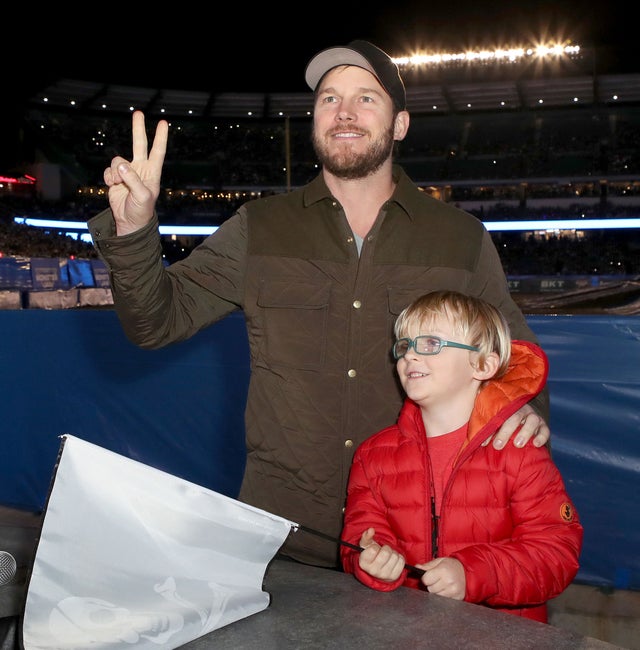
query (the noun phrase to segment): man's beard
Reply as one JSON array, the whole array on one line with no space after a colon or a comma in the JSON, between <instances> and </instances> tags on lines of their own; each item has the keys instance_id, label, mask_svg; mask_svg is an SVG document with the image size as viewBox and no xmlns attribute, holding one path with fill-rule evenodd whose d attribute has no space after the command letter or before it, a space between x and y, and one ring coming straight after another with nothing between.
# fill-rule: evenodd
<instances>
[{"instance_id":1,"label":"man's beard","mask_svg":"<svg viewBox=\"0 0 640 650\"><path fill-rule=\"evenodd\" d=\"M324 143L318 136L315 127L312 133L312 143L317 157L323 168L338 178L345 180L355 180L364 178L377 171L392 154L394 145L393 126L390 126L378 139L372 142L364 153L357 154L347 147L335 154L330 154Z\"/></svg>"}]
</instances>

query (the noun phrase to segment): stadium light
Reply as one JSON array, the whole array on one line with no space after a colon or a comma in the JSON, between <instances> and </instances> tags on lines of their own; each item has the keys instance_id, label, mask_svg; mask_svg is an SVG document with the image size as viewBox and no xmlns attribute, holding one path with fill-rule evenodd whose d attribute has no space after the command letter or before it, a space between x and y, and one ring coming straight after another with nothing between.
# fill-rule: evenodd
<instances>
[{"instance_id":1,"label":"stadium light","mask_svg":"<svg viewBox=\"0 0 640 650\"><path fill-rule=\"evenodd\" d=\"M484 64L488 62L507 62L511 63L528 58L543 59L567 57L573 57L578 56L582 48L578 45L544 44L527 47L499 48L492 50L467 51L454 53L417 53L411 56L393 57L394 62L399 66L434 66L453 63L468 63L472 64L479 63Z\"/></svg>"},{"instance_id":2,"label":"stadium light","mask_svg":"<svg viewBox=\"0 0 640 650\"><path fill-rule=\"evenodd\" d=\"M490 231L547 231L551 230L630 229L640 229L640 218L612 218L608 219L574 219L550 220L483 221L485 227ZM86 234L81 234L88 231L87 223L79 221L64 221L23 217L14 217L15 223L33 227L53 229L79 233L84 241L89 241ZM167 235L206 236L216 231L219 226L159 225L160 235Z\"/></svg>"}]
</instances>

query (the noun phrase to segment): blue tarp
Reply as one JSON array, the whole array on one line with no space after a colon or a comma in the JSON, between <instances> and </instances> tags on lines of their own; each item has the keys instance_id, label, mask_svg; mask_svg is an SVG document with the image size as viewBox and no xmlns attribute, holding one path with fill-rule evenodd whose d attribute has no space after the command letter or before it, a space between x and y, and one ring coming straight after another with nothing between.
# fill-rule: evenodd
<instances>
[{"instance_id":1,"label":"blue tarp","mask_svg":"<svg viewBox=\"0 0 640 650\"><path fill-rule=\"evenodd\" d=\"M4 257L0 259L0 290L28 290L32 289L31 263L31 258L27 257Z\"/></svg>"},{"instance_id":2,"label":"blue tarp","mask_svg":"<svg viewBox=\"0 0 640 650\"><path fill-rule=\"evenodd\" d=\"M95 284L95 287L100 288L110 288L110 282L108 272L105 264L101 260L95 259L91 259L91 266Z\"/></svg>"},{"instance_id":3,"label":"blue tarp","mask_svg":"<svg viewBox=\"0 0 640 650\"><path fill-rule=\"evenodd\" d=\"M65 290L69 289L67 262L69 261L65 258L42 258L32 257L30 262L33 288L36 291Z\"/></svg>"},{"instance_id":4,"label":"blue tarp","mask_svg":"<svg viewBox=\"0 0 640 650\"><path fill-rule=\"evenodd\" d=\"M37 291L58 290L66 290L79 287L98 288L110 288L108 273L105 264L100 260L94 259L41 258L35 257L1 257L0 262L0 290L33 290Z\"/></svg>"},{"instance_id":5,"label":"blue tarp","mask_svg":"<svg viewBox=\"0 0 640 650\"><path fill-rule=\"evenodd\" d=\"M236 313L187 341L156 351L141 350L126 340L114 310L19 310L0 312L0 362L6 376L1 394L3 446L0 456L0 504L32 510L43 509L62 434L70 434L230 496L236 497L245 463L243 414L249 373L248 351L243 316ZM552 451L586 527L578 583L640 590L640 506L637 499L640 475L640 316L529 316L529 322L550 357Z\"/></svg>"},{"instance_id":6,"label":"blue tarp","mask_svg":"<svg viewBox=\"0 0 640 650\"><path fill-rule=\"evenodd\" d=\"M73 260L68 260L67 267L68 281L69 287L93 287L97 286L96 278L94 276L92 260L84 259L75 259ZM103 269L105 264L101 262Z\"/></svg>"}]
</instances>

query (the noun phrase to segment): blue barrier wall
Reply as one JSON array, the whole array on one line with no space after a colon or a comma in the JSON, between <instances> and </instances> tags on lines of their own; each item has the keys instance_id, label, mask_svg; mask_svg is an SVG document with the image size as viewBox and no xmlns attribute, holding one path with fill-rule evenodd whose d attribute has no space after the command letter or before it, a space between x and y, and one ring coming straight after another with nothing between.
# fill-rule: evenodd
<instances>
[{"instance_id":1,"label":"blue barrier wall","mask_svg":"<svg viewBox=\"0 0 640 650\"><path fill-rule=\"evenodd\" d=\"M246 336L242 314L234 314L187 341L160 350L143 351L126 340L113 310L20 310L0 312L0 362L3 368L2 407L2 452L0 456L0 504L37 511L44 507L62 435L67 433L235 498L244 468L243 414L249 368ZM527 318L549 356L553 454L581 515L586 530L578 582L640 590L640 506L637 498L640 476L640 318L601 316L532 316Z\"/></svg>"},{"instance_id":2,"label":"blue barrier wall","mask_svg":"<svg viewBox=\"0 0 640 650\"><path fill-rule=\"evenodd\" d=\"M248 349L242 316L236 313L188 341L155 351L145 351L133 345L125 338L114 310L0 311L0 363L5 372L1 395L3 448L0 457L0 504L40 511L45 501L60 442L59 436L67 433L231 496L237 494L243 470L244 449L243 416L248 374Z\"/></svg>"}]
</instances>

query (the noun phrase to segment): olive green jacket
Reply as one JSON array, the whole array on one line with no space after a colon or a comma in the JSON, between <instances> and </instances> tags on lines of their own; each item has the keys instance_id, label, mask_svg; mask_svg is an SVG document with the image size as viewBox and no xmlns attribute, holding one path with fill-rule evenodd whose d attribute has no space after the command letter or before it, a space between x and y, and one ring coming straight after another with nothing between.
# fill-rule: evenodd
<instances>
[{"instance_id":1,"label":"olive green jacket","mask_svg":"<svg viewBox=\"0 0 640 650\"><path fill-rule=\"evenodd\" d=\"M424 194L398 166L393 167L398 187L382 208L359 253L341 205L329 192L322 175L298 190L248 202L184 260L164 268L157 221L132 234L117 238L110 209L88 221L95 246L110 272L115 307L128 339L145 348L156 348L186 338L238 309L244 311L251 356L251 374L246 411L247 466L239 498L257 507L336 537L340 535L348 475L354 448L368 436L395 422L403 401L392 356L393 324L400 311L413 299L430 290L450 289L482 297L501 309L510 325L513 338L538 342L511 297L499 256L488 232L476 217ZM296 559L318 565L337 566L337 545L299 530L287 540L285 551ZM548 399L545 392L536 410L548 419Z\"/></svg>"}]
</instances>

